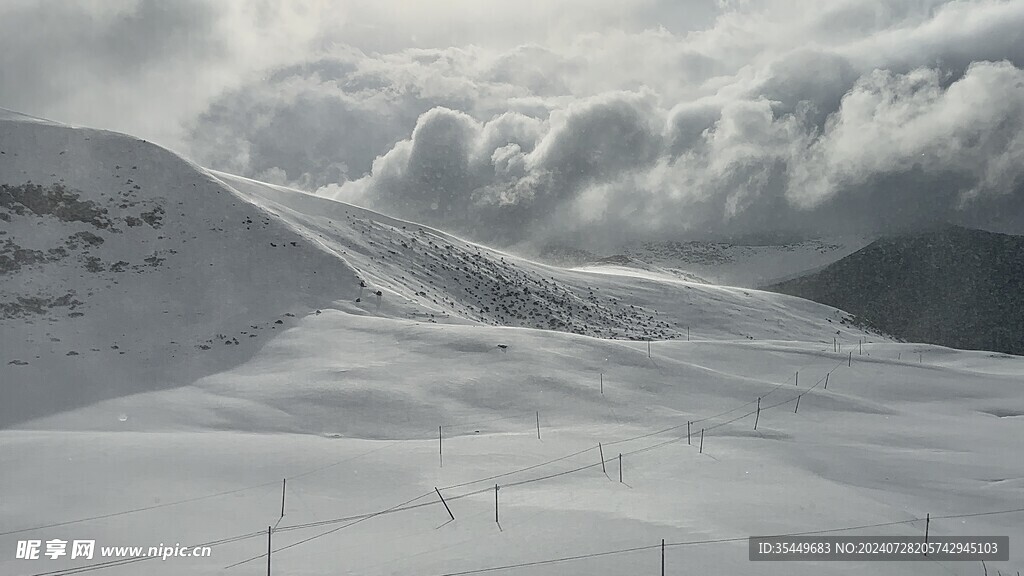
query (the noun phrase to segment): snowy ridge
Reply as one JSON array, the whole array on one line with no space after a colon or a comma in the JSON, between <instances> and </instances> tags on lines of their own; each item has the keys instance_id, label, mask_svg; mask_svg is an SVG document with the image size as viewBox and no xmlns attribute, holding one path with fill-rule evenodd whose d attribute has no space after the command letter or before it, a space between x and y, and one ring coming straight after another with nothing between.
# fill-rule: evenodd
<instances>
[{"instance_id":1,"label":"snowy ridge","mask_svg":"<svg viewBox=\"0 0 1024 576\"><path fill-rule=\"evenodd\" d=\"M0 422L20 421L52 411L135 392L176 387L243 362L268 341L267 336L295 324L302 316L330 308L353 314L424 321L551 329L596 337L653 340L691 337L720 339L813 338L825 342L838 335L848 339L862 333L846 325L836 310L781 295L651 277L604 275L549 267L476 245L434 230L322 198L221 173L212 174L159 147L128 136L7 117L0 133L0 183L7 187L0 211L4 226L0 238L0 262L9 262L0 278L0 321L9 337L0 362L14 380L13 401L0 408ZM46 399L63 397L63 405Z\"/></svg>"},{"instance_id":2,"label":"snowy ridge","mask_svg":"<svg viewBox=\"0 0 1024 576\"><path fill-rule=\"evenodd\" d=\"M832 263L862 248L872 240L870 236L853 236L799 241L787 243L745 244L717 242L676 242L660 243L648 242L631 245L624 252L630 257L671 270L684 271L720 284L759 287L787 278L808 273Z\"/></svg>"}]
</instances>

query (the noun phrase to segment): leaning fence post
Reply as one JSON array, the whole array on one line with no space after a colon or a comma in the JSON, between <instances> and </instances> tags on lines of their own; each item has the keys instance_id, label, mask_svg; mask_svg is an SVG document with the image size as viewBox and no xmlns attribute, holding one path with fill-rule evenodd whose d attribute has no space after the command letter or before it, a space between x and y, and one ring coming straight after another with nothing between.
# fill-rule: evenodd
<instances>
[{"instance_id":1,"label":"leaning fence post","mask_svg":"<svg viewBox=\"0 0 1024 576\"><path fill-rule=\"evenodd\" d=\"M539 421L539 411L537 411L536 413L536 417L537 435L539 441L541 439L541 435Z\"/></svg>"},{"instance_id":2,"label":"leaning fence post","mask_svg":"<svg viewBox=\"0 0 1024 576\"><path fill-rule=\"evenodd\" d=\"M436 486L435 490L439 498L449 514L451 518L451 520L455 520L455 518L452 512Z\"/></svg>"},{"instance_id":3,"label":"leaning fence post","mask_svg":"<svg viewBox=\"0 0 1024 576\"><path fill-rule=\"evenodd\" d=\"M703 445L704 434L704 430L702 427L701 432L699 452L700 453L702 453Z\"/></svg>"},{"instance_id":4,"label":"leaning fence post","mask_svg":"<svg viewBox=\"0 0 1024 576\"><path fill-rule=\"evenodd\" d=\"M756 430L759 419L760 407L760 403L761 399L759 396L757 399L757 407L754 426L754 430Z\"/></svg>"},{"instance_id":5,"label":"leaning fence post","mask_svg":"<svg viewBox=\"0 0 1024 576\"><path fill-rule=\"evenodd\" d=\"M824 385L824 389L828 390L827 389L828 383L830 373L826 373L825 381Z\"/></svg>"},{"instance_id":6,"label":"leaning fence post","mask_svg":"<svg viewBox=\"0 0 1024 576\"><path fill-rule=\"evenodd\" d=\"M795 406L794 413L797 413L799 407L800 399L802 396L802 394L797 396L796 404Z\"/></svg>"},{"instance_id":7,"label":"leaning fence post","mask_svg":"<svg viewBox=\"0 0 1024 576\"><path fill-rule=\"evenodd\" d=\"M603 456L603 448L601 443L599 443L599 452L601 461L602 471L604 473L607 475L605 463L605 460Z\"/></svg>"}]
</instances>

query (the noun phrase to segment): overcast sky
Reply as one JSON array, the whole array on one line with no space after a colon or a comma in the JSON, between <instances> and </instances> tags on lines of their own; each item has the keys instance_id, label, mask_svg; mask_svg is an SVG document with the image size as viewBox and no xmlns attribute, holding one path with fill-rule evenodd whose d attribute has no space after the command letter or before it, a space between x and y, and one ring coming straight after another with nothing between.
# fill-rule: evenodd
<instances>
[{"instance_id":1,"label":"overcast sky","mask_svg":"<svg viewBox=\"0 0 1024 576\"><path fill-rule=\"evenodd\" d=\"M6 0L0 4L0 106L64 122L123 131L159 142L207 166L301 188L442 227L494 244L561 243L600 249L628 240L777 232L815 235L873 231L951 221L999 230L1024 231L1024 0L957 2L938 0L689 0L436 1L430 2L251 0Z\"/></svg>"}]
</instances>

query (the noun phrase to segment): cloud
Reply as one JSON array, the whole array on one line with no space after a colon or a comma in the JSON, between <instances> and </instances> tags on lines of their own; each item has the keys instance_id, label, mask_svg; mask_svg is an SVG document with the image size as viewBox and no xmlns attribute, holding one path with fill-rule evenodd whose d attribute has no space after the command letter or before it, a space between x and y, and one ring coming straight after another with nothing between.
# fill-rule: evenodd
<instances>
[{"instance_id":1,"label":"cloud","mask_svg":"<svg viewBox=\"0 0 1024 576\"><path fill-rule=\"evenodd\" d=\"M916 170L933 174L945 172L965 177L970 187L959 186L961 201L968 202L979 196L1009 194L1020 182L1024 169L1019 161L1024 148L1024 72L1005 61L994 63L985 62L972 64L961 77L944 89L943 74L937 69L924 68L901 74L878 70L862 78L843 98L840 109L830 117L825 133L815 142L803 164L804 170L790 188L790 198L802 205L815 205L846 188L860 185L878 174L903 173Z\"/></svg>"},{"instance_id":2,"label":"cloud","mask_svg":"<svg viewBox=\"0 0 1024 576\"><path fill-rule=\"evenodd\" d=\"M808 234L873 231L948 221L1024 232L1021 71L1024 67L1024 0L837 0L831 3L806 0L642 0L628 6L612 1L529 2L512 7L459 0L437 7L358 0L285 2L113 0L107 3L52 3L46 12L26 0L0 6L0 104L33 113L160 137L207 166L308 189L508 247L550 243L613 245L635 239L738 235L774 231Z\"/></svg>"},{"instance_id":3,"label":"cloud","mask_svg":"<svg viewBox=\"0 0 1024 576\"><path fill-rule=\"evenodd\" d=\"M1024 221L1006 222L1004 210L1020 215L1024 169L1019 161L1024 130L1017 22L1024 16L1024 2L902 4L878 2L829 4L773 29L778 13L726 10L711 29L679 37L663 31L605 35L603 48L582 61L573 48L596 45L590 36L566 46L560 59L544 52L535 65L560 70L559 83L541 82L534 96L548 103L549 113L537 116L540 134L532 151L495 142L489 161L480 160L469 179L460 175L449 188L459 200L459 217L407 202L403 192L420 184L402 180L404 156L387 154L365 177L320 192L446 227L492 242L621 242L637 238L724 235L785 230L805 233L868 232L947 221L1024 229ZM685 83L657 76L629 66L643 42L663 73L676 68ZM436 163L444 166L448 144L438 143ZM464 132L467 139L488 124L484 120ZM593 68L608 63L607 74L595 76ZM571 99L562 98L552 86L571 91ZM514 61L514 52L494 61ZM378 168L387 170L388 178L378 178Z\"/></svg>"},{"instance_id":4,"label":"cloud","mask_svg":"<svg viewBox=\"0 0 1024 576\"><path fill-rule=\"evenodd\" d=\"M199 114L224 90L245 82L256 73L309 53L319 26L310 26L310 21L341 22L344 16L330 4L315 0L298 0L286 2L231 0L116 0L67 2L58 0L10 0L0 3L0 105L65 122L125 131L185 150L183 123Z\"/></svg>"}]
</instances>

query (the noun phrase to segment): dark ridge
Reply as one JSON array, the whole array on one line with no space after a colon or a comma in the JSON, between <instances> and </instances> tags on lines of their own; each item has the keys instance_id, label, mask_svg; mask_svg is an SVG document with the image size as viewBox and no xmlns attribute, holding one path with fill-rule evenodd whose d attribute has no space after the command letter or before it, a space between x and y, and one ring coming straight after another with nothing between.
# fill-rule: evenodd
<instances>
[{"instance_id":1,"label":"dark ridge","mask_svg":"<svg viewBox=\"0 0 1024 576\"><path fill-rule=\"evenodd\" d=\"M1022 355L1024 351L1024 237L947 226L927 231L883 238L813 274L775 284L767 289L812 300L850 312L863 324L906 340L932 343L962 349L979 349Z\"/></svg>"}]
</instances>

